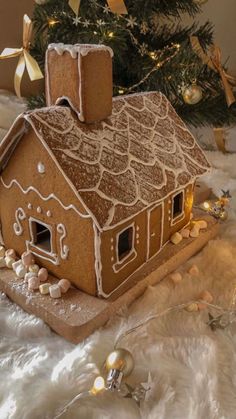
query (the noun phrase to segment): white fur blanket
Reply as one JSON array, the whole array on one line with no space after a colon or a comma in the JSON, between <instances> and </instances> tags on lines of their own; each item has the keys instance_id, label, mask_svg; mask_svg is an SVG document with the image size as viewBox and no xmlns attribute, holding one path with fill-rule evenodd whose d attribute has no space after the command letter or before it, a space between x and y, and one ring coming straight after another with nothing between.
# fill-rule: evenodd
<instances>
[{"instance_id":1,"label":"white fur blanket","mask_svg":"<svg viewBox=\"0 0 236 419\"><path fill-rule=\"evenodd\" d=\"M2 294L0 298L0 419L52 419L58 409L63 406L78 393L90 388L96 376L100 372L105 358L112 349L116 337L120 331L133 326L151 314L158 313L167 307L194 299L203 290L207 289L214 295L214 303L228 307L236 281L236 155L225 156L216 152L210 152L209 157L215 168L207 181L217 193L221 188L230 190L233 196L229 220L222 225L219 237L211 242L191 261L181 268L185 279L175 287L168 278L156 286L148 288L146 293L127 310L115 318L104 328L91 335L86 341L76 346L70 344L55 334L40 320L25 313ZM128 382L133 385L147 381L148 372L151 372L152 384L146 401L142 402L139 408L133 400L120 398L117 394L105 393L97 397L89 397L75 404L63 418L75 419L204 419L236 419L236 323L229 328L213 332L206 324L208 317L206 310L198 313L177 312L154 320L124 339L121 345L131 351L135 360L135 368ZM10 121L17 111L21 111L23 104L0 96L0 127L7 128L3 118ZM189 265L195 262L201 271L199 277L192 278L186 273Z\"/></svg>"}]
</instances>

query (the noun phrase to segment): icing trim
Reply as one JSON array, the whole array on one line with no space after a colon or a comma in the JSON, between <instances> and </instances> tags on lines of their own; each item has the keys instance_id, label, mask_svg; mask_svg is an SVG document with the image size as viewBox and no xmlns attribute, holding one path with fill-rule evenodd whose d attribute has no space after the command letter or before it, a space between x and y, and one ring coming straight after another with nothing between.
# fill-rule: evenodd
<instances>
[{"instance_id":1,"label":"icing trim","mask_svg":"<svg viewBox=\"0 0 236 419\"><path fill-rule=\"evenodd\" d=\"M92 218L87 214L83 214L72 204L65 206L62 202L56 195L52 193L46 197L43 196L35 187L31 186L30 186L26 189L24 189L16 179L11 180L9 184L5 183L2 177L0 177L1 182L3 186L7 189L10 189L13 185L14 184L18 186L21 191L25 194L27 194L31 191L34 191L43 201L47 201L51 199L53 199L57 201L65 211L72 209L81 217L84 218Z\"/></svg>"},{"instance_id":2,"label":"icing trim","mask_svg":"<svg viewBox=\"0 0 236 419\"><path fill-rule=\"evenodd\" d=\"M67 235L66 229L64 224L61 223L57 225L57 232L61 235L60 240L60 253L61 259L66 260L68 257L69 252L69 248L68 246L63 244L64 237L65 239Z\"/></svg>"},{"instance_id":3,"label":"icing trim","mask_svg":"<svg viewBox=\"0 0 236 419\"><path fill-rule=\"evenodd\" d=\"M42 258L49 261L55 265L59 265L59 260L58 255L54 252L53 251L53 230L52 226L40 220L33 217L29 217L28 222L29 220L29 228L31 240L26 240L26 243L27 251L31 251L34 255L40 258ZM34 222L36 222L46 227L50 232L50 241L51 251L49 252L45 250L39 246L35 245L34 240L35 239L33 231L32 224Z\"/></svg>"},{"instance_id":4,"label":"icing trim","mask_svg":"<svg viewBox=\"0 0 236 419\"><path fill-rule=\"evenodd\" d=\"M58 55L63 55L65 51L66 52L70 53L71 57L74 59L76 59L78 55L86 56L87 55L91 52L98 51L105 51L109 52L109 53L112 58L114 54L112 49L109 47L102 44L72 44L56 43L52 43L48 45L48 51L52 50L56 51Z\"/></svg>"},{"instance_id":5,"label":"icing trim","mask_svg":"<svg viewBox=\"0 0 236 419\"><path fill-rule=\"evenodd\" d=\"M133 222L129 225L128 225L116 234L115 243L116 241L115 255L116 253L116 261L113 265L112 267L114 272L116 273L123 269L137 257L137 252L135 248L135 222ZM131 228L132 228L132 243L131 248L127 255L123 258L120 261L119 256L119 250L118 246L119 242L119 238L122 233Z\"/></svg>"},{"instance_id":6,"label":"icing trim","mask_svg":"<svg viewBox=\"0 0 236 419\"><path fill-rule=\"evenodd\" d=\"M24 230L23 229L22 224L21 226L21 221L25 220L26 219L26 215L24 210L20 207L15 211L15 217L16 221L13 225L13 228L14 232L17 236L21 236Z\"/></svg>"}]
</instances>

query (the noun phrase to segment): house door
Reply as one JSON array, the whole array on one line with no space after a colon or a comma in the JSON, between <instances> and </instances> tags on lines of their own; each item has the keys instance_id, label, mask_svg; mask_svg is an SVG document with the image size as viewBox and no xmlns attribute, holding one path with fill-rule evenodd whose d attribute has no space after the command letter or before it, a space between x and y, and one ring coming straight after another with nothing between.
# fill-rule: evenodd
<instances>
[{"instance_id":1,"label":"house door","mask_svg":"<svg viewBox=\"0 0 236 419\"><path fill-rule=\"evenodd\" d=\"M147 257L148 259L155 255L160 249L162 242L162 215L163 217L162 209L162 205L159 205L149 210L148 219L148 252Z\"/></svg>"}]
</instances>

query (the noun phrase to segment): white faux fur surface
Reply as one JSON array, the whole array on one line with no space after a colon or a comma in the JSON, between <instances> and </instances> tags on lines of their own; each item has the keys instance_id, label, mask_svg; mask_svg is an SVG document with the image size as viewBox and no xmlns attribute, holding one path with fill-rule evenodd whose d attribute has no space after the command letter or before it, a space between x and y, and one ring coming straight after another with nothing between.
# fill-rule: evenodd
<instances>
[{"instance_id":1,"label":"white faux fur surface","mask_svg":"<svg viewBox=\"0 0 236 419\"><path fill-rule=\"evenodd\" d=\"M228 221L221 226L220 236L211 242L195 257L180 269L183 274L183 281L175 287L168 278L150 289L128 309L114 319L105 327L95 333L84 342L76 346L69 343L55 334L40 320L27 314L8 300L2 293L0 300L0 419L53 419L59 409L80 392L90 389L96 376L101 373L104 360L113 347L115 340L119 333L141 322L151 314L157 313L168 307L197 298L201 291L208 290L213 294L215 304L228 307L236 281L236 156L210 152L208 156L214 166L214 170L206 179L216 193L223 189L230 189L232 195L230 216ZM236 419L236 323L229 328L213 332L206 324L208 317L206 310L198 313L188 313L184 311L173 313L152 321L142 328L125 338L120 345L131 351L135 361L135 368L128 381L132 386L147 381L148 373L151 373L152 385L146 401L142 402L139 408L133 400L121 398L117 395L106 392L98 397L88 397L75 404L63 418L74 419ZM194 263L199 267L200 273L198 277L191 277L187 272L189 266Z\"/></svg>"}]
</instances>

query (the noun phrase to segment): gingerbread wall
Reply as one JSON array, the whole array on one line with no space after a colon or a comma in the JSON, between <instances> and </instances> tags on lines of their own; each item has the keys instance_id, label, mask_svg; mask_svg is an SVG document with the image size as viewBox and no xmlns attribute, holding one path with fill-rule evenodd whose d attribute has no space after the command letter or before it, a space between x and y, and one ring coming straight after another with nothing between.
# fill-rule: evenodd
<instances>
[{"instance_id":1,"label":"gingerbread wall","mask_svg":"<svg viewBox=\"0 0 236 419\"><path fill-rule=\"evenodd\" d=\"M102 292L108 295L121 286L129 276L149 259L156 255L160 251L162 246L169 240L171 235L185 226L189 221L192 208L193 189L193 185L191 184L183 189L184 197L183 214L176 218L172 226L172 207L173 197L176 192L172 194L160 203L153 206L141 212L136 216L112 230L107 231L101 234L101 264ZM118 263L117 252L117 239L120 232L132 225L134 229L134 245L127 259Z\"/></svg>"},{"instance_id":2,"label":"gingerbread wall","mask_svg":"<svg viewBox=\"0 0 236 419\"><path fill-rule=\"evenodd\" d=\"M31 217L50 226L52 233L52 248L59 261L59 265L55 265L52 261L47 260L44 253L36 259L40 266L45 266L51 273L60 278L68 278L81 289L90 294L96 294L94 247L94 232L92 218L84 218L85 211L55 164L32 130L31 128L17 146L7 166L1 175L0 184L0 213L3 238L7 248L15 248L20 255L26 248L26 240L31 241L29 225L29 218ZM38 173L37 166L40 161L46 169L44 174ZM20 225L23 229L22 234L17 235L14 230L14 224L19 231ZM68 246L69 252L67 257L62 253L67 250L63 246ZM72 208L63 208L60 202L66 207L72 205L76 208L77 212ZM21 208L25 216L20 222ZM65 228L65 234L58 226L62 224ZM16 214L19 221L17 226Z\"/></svg>"}]
</instances>

